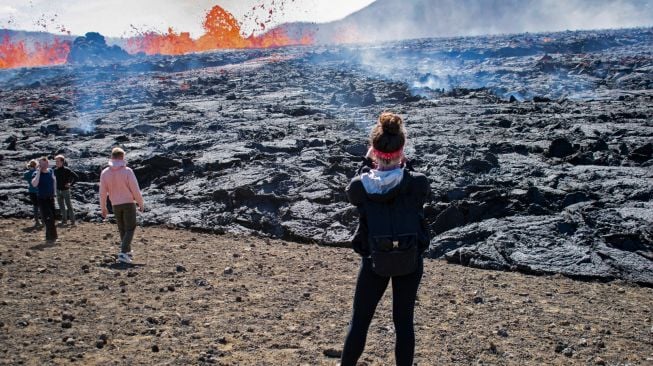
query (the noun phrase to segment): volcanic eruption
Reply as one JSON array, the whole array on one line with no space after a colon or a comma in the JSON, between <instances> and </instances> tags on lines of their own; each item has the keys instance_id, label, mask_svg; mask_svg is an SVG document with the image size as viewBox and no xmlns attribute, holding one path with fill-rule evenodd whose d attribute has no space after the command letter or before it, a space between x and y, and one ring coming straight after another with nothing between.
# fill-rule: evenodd
<instances>
[{"instance_id":1,"label":"volcanic eruption","mask_svg":"<svg viewBox=\"0 0 653 366\"><path fill-rule=\"evenodd\" d=\"M143 53L149 55L179 55L188 53L224 49L266 48L296 45L308 45L313 43L313 38L310 31L306 31L290 36L286 29L276 28L259 35L244 36L241 24L232 14L223 8L216 5L208 11L202 24L205 33L196 39L192 38L189 32L177 32L171 27L163 34L152 31L145 32L126 40L126 50L131 54ZM64 64L73 46L72 42L66 40L56 39L50 43L35 42L29 45L25 40L13 41L9 36L5 36L0 45L0 68L8 68L46 66ZM271 19L274 10L270 9L268 19L257 23L260 29L265 30Z\"/></svg>"},{"instance_id":2,"label":"volcanic eruption","mask_svg":"<svg viewBox=\"0 0 653 366\"><path fill-rule=\"evenodd\" d=\"M146 33L141 36L129 39L127 49L131 54L143 52L149 55L158 54L173 55L221 49L263 48L310 44L314 41L309 33L297 38L292 38L283 29L274 29L259 36L251 35L247 37L243 36L240 24L234 16L220 6L215 6L207 13L203 23L205 33L197 39L192 39L189 32L181 32L177 33L170 27L167 34L160 34L153 32Z\"/></svg>"},{"instance_id":3,"label":"volcanic eruption","mask_svg":"<svg viewBox=\"0 0 653 366\"><path fill-rule=\"evenodd\" d=\"M32 67L43 66L56 65L65 63L71 46L69 42L57 40L50 44L45 44L37 42L32 45L27 45L25 41L12 42L8 36L4 36L0 45L0 68Z\"/></svg>"}]
</instances>

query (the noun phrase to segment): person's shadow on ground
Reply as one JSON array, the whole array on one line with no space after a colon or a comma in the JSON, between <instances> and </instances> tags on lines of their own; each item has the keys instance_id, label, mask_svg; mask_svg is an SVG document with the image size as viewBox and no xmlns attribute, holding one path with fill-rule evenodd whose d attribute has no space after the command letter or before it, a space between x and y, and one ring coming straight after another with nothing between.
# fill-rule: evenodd
<instances>
[{"instance_id":1,"label":"person's shadow on ground","mask_svg":"<svg viewBox=\"0 0 653 366\"><path fill-rule=\"evenodd\" d=\"M26 233L32 233L40 231L43 229L43 226L29 226L31 227L22 228L21 230Z\"/></svg>"},{"instance_id":2,"label":"person's shadow on ground","mask_svg":"<svg viewBox=\"0 0 653 366\"><path fill-rule=\"evenodd\" d=\"M124 263L112 263L108 264L102 264L101 266L109 269L118 270L127 270L137 268L141 268L145 266L145 264L141 264L131 263L132 264Z\"/></svg>"},{"instance_id":3,"label":"person's shadow on ground","mask_svg":"<svg viewBox=\"0 0 653 366\"><path fill-rule=\"evenodd\" d=\"M38 244L29 248L28 249L41 251L45 249L50 248L57 246L57 243L55 242L43 242L45 243Z\"/></svg>"}]
</instances>

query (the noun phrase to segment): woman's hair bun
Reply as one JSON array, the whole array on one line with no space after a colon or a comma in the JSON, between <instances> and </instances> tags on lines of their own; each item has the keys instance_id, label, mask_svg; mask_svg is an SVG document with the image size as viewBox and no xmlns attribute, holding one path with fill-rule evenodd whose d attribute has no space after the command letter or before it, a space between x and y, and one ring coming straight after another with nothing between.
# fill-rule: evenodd
<instances>
[{"instance_id":1,"label":"woman's hair bun","mask_svg":"<svg viewBox=\"0 0 653 366\"><path fill-rule=\"evenodd\" d=\"M398 135L402 131L403 121L399 116L393 113L385 112L380 115L378 122L382 128L383 132L394 135Z\"/></svg>"}]
</instances>

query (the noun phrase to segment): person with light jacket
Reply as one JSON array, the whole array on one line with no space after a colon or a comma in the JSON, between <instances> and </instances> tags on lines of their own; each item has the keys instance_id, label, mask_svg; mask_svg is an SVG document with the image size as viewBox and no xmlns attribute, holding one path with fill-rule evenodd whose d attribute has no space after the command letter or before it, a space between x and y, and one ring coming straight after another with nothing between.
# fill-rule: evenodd
<instances>
[{"instance_id":1,"label":"person with light jacket","mask_svg":"<svg viewBox=\"0 0 653 366\"><path fill-rule=\"evenodd\" d=\"M102 217L106 218L108 214L107 201L107 196L111 202L115 219L117 223L120 235L121 245L121 251L118 256L118 262L130 264L133 259L131 245L137 223L136 218L136 211L137 205L140 212L144 212L144 203L137 179L132 169L127 166L124 149L118 148L114 148L111 153L111 159L108 167L103 170L100 177L100 205Z\"/></svg>"}]
</instances>

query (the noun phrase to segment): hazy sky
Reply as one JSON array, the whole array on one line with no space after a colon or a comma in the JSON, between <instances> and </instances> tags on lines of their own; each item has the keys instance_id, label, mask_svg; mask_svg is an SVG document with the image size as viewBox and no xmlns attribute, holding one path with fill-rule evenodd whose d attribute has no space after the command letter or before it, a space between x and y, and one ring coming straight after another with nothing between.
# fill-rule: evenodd
<instances>
[{"instance_id":1,"label":"hazy sky","mask_svg":"<svg viewBox=\"0 0 653 366\"><path fill-rule=\"evenodd\" d=\"M189 31L195 38L202 33L201 23L207 10L216 5L220 5L243 22L243 29L247 34L254 30L255 22L245 20L245 16L256 4L265 4L269 10L273 1L280 12L273 12L271 26L284 22L299 21L326 22L339 19L372 3L375 0L148 0L0 0L0 28L8 28L26 30L38 30L56 33L63 27L78 35L91 31L97 31L108 36L133 35L131 24L142 30L152 30L165 31L170 25L177 31ZM266 20L269 15L267 10L259 10L253 14L259 16L261 20Z\"/></svg>"}]
</instances>

